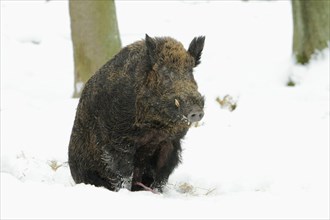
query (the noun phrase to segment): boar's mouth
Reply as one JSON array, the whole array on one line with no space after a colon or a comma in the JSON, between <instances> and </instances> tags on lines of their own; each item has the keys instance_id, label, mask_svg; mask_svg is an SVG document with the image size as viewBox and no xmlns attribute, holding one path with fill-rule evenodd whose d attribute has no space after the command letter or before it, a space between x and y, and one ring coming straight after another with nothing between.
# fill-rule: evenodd
<instances>
[{"instance_id":1,"label":"boar's mouth","mask_svg":"<svg viewBox=\"0 0 330 220\"><path fill-rule=\"evenodd\" d=\"M160 129L173 128L182 128L182 129L190 127L191 123L186 116L182 114L178 114L175 116L169 117L168 115L164 115L160 114L161 115L155 115L144 118L144 120L140 120L134 124L138 127L144 127Z\"/></svg>"},{"instance_id":2,"label":"boar's mouth","mask_svg":"<svg viewBox=\"0 0 330 220\"><path fill-rule=\"evenodd\" d=\"M182 99L176 98L170 99L173 101L157 102L149 105L147 109L145 109L136 116L138 116L135 125L139 127L145 127L158 129L179 130L185 130L189 128L192 123L201 120L204 114L203 110L204 102L204 98L200 97L199 99L195 99L193 102L189 101L183 101Z\"/></svg>"}]
</instances>

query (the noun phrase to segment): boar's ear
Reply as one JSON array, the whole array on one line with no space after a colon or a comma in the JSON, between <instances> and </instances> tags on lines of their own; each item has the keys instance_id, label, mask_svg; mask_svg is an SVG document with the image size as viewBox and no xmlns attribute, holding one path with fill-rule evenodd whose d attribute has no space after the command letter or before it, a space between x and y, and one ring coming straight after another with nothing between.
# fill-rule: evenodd
<instances>
[{"instance_id":1,"label":"boar's ear","mask_svg":"<svg viewBox=\"0 0 330 220\"><path fill-rule=\"evenodd\" d=\"M156 48L156 44L155 40L150 37L146 34L145 40L146 44L147 52L151 65L155 63Z\"/></svg>"},{"instance_id":2,"label":"boar's ear","mask_svg":"<svg viewBox=\"0 0 330 220\"><path fill-rule=\"evenodd\" d=\"M201 36L199 37L195 37L192 41L189 46L188 53L194 58L195 62L195 68L201 61L200 62L202 51L204 46L205 36Z\"/></svg>"}]
</instances>

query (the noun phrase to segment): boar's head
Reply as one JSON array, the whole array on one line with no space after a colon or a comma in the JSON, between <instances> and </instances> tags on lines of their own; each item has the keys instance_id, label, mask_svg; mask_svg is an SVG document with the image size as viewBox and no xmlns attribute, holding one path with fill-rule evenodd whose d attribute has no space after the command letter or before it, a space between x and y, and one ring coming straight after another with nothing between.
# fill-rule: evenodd
<instances>
[{"instance_id":1,"label":"boar's head","mask_svg":"<svg viewBox=\"0 0 330 220\"><path fill-rule=\"evenodd\" d=\"M146 61L145 71L142 76L138 77L140 80L136 87L137 94L136 101L136 108L137 112L136 121L136 126L145 126L153 128L164 128L171 132L177 132L181 130L188 130L190 123L200 121L203 117L204 99L198 91L198 87L193 74L193 70L200 62L202 50L203 50L205 37L197 37L193 39L187 51L181 43L170 37L152 38L146 35L145 43Z\"/></svg>"}]
</instances>

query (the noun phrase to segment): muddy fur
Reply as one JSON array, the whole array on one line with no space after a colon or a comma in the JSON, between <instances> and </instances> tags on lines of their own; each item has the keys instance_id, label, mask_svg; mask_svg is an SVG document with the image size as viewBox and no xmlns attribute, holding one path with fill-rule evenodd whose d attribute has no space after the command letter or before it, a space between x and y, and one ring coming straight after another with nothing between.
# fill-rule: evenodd
<instances>
[{"instance_id":1,"label":"muddy fur","mask_svg":"<svg viewBox=\"0 0 330 220\"><path fill-rule=\"evenodd\" d=\"M170 37L152 38L146 35L146 39L134 43L123 48L119 53L96 72L86 84L83 91L78 105L69 145L69 163L72 176L76 183L85 183L105 187L110 190L117 191L123 187L133 191L144 190L134 183L141 182L146 186L160 191L167 182L169 176L181 161L181 148L180 141L188 131L190 123L187 116L192 110L197 108L202 112L204 105L204 99L200 94L193 76L193 68L199 64L204 44L204 37L195 37L186 51L181 43Z\"/></svg>"}]
</instances>

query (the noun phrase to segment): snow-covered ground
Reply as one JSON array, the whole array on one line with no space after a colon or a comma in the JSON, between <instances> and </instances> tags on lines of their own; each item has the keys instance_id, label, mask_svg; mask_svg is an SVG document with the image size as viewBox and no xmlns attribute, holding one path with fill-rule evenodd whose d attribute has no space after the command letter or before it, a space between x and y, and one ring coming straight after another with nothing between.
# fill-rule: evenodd
<instances>
[{"instance_id":1,"label":"snow-covered ground","mask_svg":"<svg viewBox=\"0 0 330 220\"><path fill-rule=\"evenodd\" d=\"M183 162L171 176L165 193L161 195L144 192L130 192L126 190L115 192L85 184L75 185L70 175L67 160L67 148L78 100L70 98L73 92L73 59L68 8L68 3L64 1L1 1L1 211L1 219L42 219L77 218L81 219L116 218L240 218L267 219L272 218L329 219L329 49L325 50L307 66L294 66L291 55L292 33L291 7L289 1L205 1L201 2L179 1L116 1L119 24L123 46L143 38L146 32L151 36L171 36L183 42L186 48L194 36L205 35L206 41L201 64L195 71L195 77L199 84L200 90L206 97L205 117L199 127L191 129L183 142ZM216 98L222 99L228 94L238 106L234 111L222 108ZM290 78L297 83L295 87L285 86Z\"/></svg>"}]
</instances>

